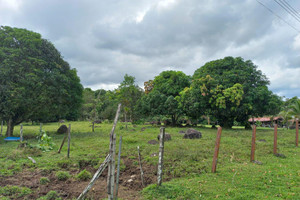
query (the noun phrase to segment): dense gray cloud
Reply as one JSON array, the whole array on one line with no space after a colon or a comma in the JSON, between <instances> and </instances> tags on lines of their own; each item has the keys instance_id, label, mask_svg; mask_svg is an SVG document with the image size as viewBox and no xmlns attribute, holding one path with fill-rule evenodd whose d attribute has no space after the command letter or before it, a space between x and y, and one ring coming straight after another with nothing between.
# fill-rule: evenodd
<instances>
[{"instance_id":1,"label":"dense gray cloud","mask_svg":"<svg viewBox=\"0 0 300 200\"><path fill-rule=\"evenodd\" d=\"M39 32L46 38L52 41L72 67L76 68L83 84L86 87L111 89L117 86L122 80L125 73L135 76L140 86L145 81L152 79L163 70L180 70L189 75L209 61L227 56L241 56L246 60L250 59L268 76L271 82L270 88L278 94L289 97L300 96L300 34L275 16L254 0L239 1L233 0L216 1L208 0L155 0L151 1L143 0L118 0L102 1L92 0L86 1L62 0L29 0L25 1L17 0L0 0L0 24L24 28ZM267 6L289 23L300 30L300 24L289 15L272 0L260 0ZM300 10L300 1L289 1L296 9Z\"/></svg>"}]
</instances>

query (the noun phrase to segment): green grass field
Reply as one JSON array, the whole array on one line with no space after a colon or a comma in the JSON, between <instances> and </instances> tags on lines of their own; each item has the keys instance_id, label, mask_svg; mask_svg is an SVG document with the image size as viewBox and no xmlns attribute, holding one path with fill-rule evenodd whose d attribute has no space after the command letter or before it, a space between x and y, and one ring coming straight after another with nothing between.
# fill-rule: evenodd
<instances>
[{"instance_id":1,"label":"green grass field","mask_svg":"<svg viewBox=\"0 0 300 200\"><path fill-rule=\"evenodd\" d=\"M158 144L154 145L146 143L150 140L157 139L159 132L159 127L147 125L128 126L128 130L125 129L125 124L119 123L116 130L118 144L119 135L123 137L122 159L121 166L121 176L126 167L123 160L130 159L133 163L138 168L137 146L140 146L145 174L152 174L152 180L148 186L139 192L139 199L273 199L300 199L300 149L295 147L295 130L278 129L278 152L284 154L286 158L274 157L273 152L273 130L265 128L257 130L255 160L262 161L262 165L250 163L251 137L252 131L239 128L230 130L223 130L217 168L217 173L211 173L212 161L217 130L203 127L195 128L202 132L202 138L194 140L183 139L183 135L178 132L189 129L167 127L165 131L172 136L172 140L165 142L164 167L164 180L161 188L155 185L156 171L146 171L156 169L158 161L157 155L159 148ZM67 160L67 142L63 148L61 154L56 153L64 136L55 133L59 125L55 123L44 124L43 128L52 138L55 144L53 150L46 152L42 152L36 149L24 148L17 148L20 142L4 142L2 136L0 142L0 189L0 199L30 199L30 193L35 193L35 198L38 193L39 188L32 188L28 191L20 186L16 189L18 196L11 194L13 189L5 187L6 180L19 175L25 170L33 173L37 171L46 174L55 174L60 171L68 171L71 175L70 179L75 180L76 174L83 169L80 163L87 162L89 166L95 169L102 163L108 152L109 134L113 124L98 124L93 134L90 122L71 122L71 149L70 158ZM33 146L37 144L36 137L39 131L39 125L23 124L25 141ZM33 157L38 164L33 164L27 157ZM15 137L19 134L19 126L15 126ZM90 199L100 199L95 196L89 196ZM58 193L64 200L69 198L60 195L59 190ZM146 127L145 131L141 131L142 127ZM71 183L78 184L78 180Z\"/></svg>"}]
</instances>

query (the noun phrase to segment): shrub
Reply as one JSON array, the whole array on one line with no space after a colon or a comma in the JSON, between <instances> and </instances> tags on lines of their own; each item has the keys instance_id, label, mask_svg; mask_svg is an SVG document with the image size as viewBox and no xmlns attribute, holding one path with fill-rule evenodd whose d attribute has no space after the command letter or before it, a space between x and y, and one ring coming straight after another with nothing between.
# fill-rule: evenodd
<instances>
[{"instance_id":1,"label":"shrub","mask_svg":"<svg viewBox=\"0 0 300 200\"><path fill-rule=\"evenodd\" d=\"M40 184L45 185L51 181L46 177L41 177L40 180Z\"/></svg>"},{"instance_id":2,"label":"shrub","mask_svg":"<svg viewBox=\"0 0 300 200\"><path fill-rule=\"evenodd\" d=\"M76 177L78 179L84 181L88 180L92 178L92 176L90 172L84 169L84 170L79 173Z\"/></svg>"},{"instance_id":3,"label":"shrub","mask_svg":"<svg viewBox=\"0 0 300 200\"><path fill-rule=\"evenodd\" d=\"M56 174L57 179L61 181L65 181L69 179L71 176L69 173L70 172L62 171L58 171Z\"/></svg>"}]
</instances>

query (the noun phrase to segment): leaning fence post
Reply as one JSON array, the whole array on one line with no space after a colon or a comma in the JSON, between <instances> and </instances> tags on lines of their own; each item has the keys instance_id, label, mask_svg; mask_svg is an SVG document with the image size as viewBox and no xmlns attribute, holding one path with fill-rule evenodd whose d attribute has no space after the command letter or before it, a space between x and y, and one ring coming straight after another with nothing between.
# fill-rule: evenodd
<instances>
[{"instance_id":1,"label":"leaning fence post","mask_svg":"<svg viewBox=\"0 0 300 200\"><path fill-rule=\"evenodd\" d=\"M71 124L69 124L68 133L68 151L67 156L69 159L70 151L70 147L71 133Z\"/></svg>"},{"instance_id":2,"label":"leaning fence post","mask_svg":"<svg viewBox=\"0 0 300 200\"><path fill-rule=\"evenodd\" d=\"M67 134L65 134L65 135L62 142L60 147L58 151L58 153L60 153L65 141L67 137Z\"/></svg>"},{"instance_id":3,"label":"leaning fence post","mask_svg":"<svg viewBox=\"0 0 300 200\"><path fill-rule=\"evenodd\" d=\"M111 200L113 200L114 193L115 175L114 177L115 169L115 154L116 138L116 134L114 133L119 116L120 111L121 107L121 104L119 104L118 107L114 121L113 127L110 134L110 143L109 154L111 155L111 159L108 165L108 170L107 187L108 199Z\"/></svg>"},{"instance_id":4,"label":"leaning fence post","mask_svg":"<svg viewBox=\"0 0 300 200\"><path fill-rule=\"evenodd\" d=\"M298 147L299 135L299 120L300 119L296 118L296 139L295 137L296 142L294 143L296 143L296 147Z\"/></svg>"},{"instance_id":5,"label":"leaning fence post","mask_svg":"<svg viewBox=\"0 0 300 200\"><path fill-rule=\"evenodd\" d=\"M163 128L162 126L160 129L160 140L159 153L158 170L158 186L161 186L162 182L163 168L163 162L164 146L165 130L164 126Z\"/></svg>"},{"instance_id":6,"label":"leaning fence post","mask_svg":"<svg viewBox=\"0 0 300 200\"><path fill-rule=\"evenodd\" d=\"M250 161L253 162L254 161L255 153L255 148L256 134L256 125L253 125L252 134L252 141L251 150L251 154Z\"/></svg>"},{"instance_id":7,"label":"leaning fence post","mask_svg":"<svg viewBox=\"0 0 300 200\"><path fill-rule=\"evenodd\" d=\"M95 182L99 177L102 173L106 167L111 158L112 157L108 154L105 160L104 161L100 166L96 172L88 185L80 195L77 199L78 200L84 199L84 198L90 189L91 189Z\"/></svg>"},{"instance_id":8,"label":"leaning fence post","mask_svg":"<svg viewBox=\"0 0 300 200\"><path fill-rule=\"evenodd\" d=\"M277 130L278 126L276 123L274 126L274 141L273 150L273 154L277 154Z\"/></svg>"},{"instance_id":9,"label":"leaning fence post","mask_svg":"<svg viewBox=\"0 0 300 200\"><path fill-rule=\"evenodd\" d=\"M213 160L212 169L212 173L215 173L216 171L217 162L219 150L221 135L222 131L222 127L219 127L217 133L216 141L215 144L215 148Z\"/></svg>"},{"instance_id":10,"label":"leaning fence post","mask_svg":"<svg viewBox=\"0 0 300 200\"><path fill-rule=\"evenodd\" d=\"M23 125L21 123L20 128L20 142L23 142Z\"/></svg>"},{"instance_id":11,"label":"leaning fence post","mask_svg":"<svg viewBox=\"0 0 300 200\"><path fill-rule=\"evenodd\" d=\"M115 199L119 198L118 197L119 180L120 170L120 166L121 154L122 140L122 136L120 136L119 145L118 161L117 165L117 169L116 184Z\"/></svg>"}]
</instances>

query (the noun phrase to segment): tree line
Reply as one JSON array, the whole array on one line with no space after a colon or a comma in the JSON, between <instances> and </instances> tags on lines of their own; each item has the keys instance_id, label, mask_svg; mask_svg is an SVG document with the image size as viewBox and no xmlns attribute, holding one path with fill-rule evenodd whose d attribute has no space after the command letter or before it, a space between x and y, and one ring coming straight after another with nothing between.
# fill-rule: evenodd
<instances>
[{"instance_id":1,"label":"tree line","mask_svg":"<svg viewBox=\"0 0 300 200\"><path fill-rule=\"evenodd\" d=\"M245 61L239 57L225 57L225 58L208 62L203 66L196 70L192 76L189 76L180 71L163 71L152 80L146 81L144 90L135 84L135 78L126 74L123 81L118 88L112 91L99 90L93 91L89 88L85 88L83 93L84 101L81 113L81 120L92 119L97 119L101 120L113 118L113 111L116 107L118 102L123 103L123 120L129 120L133 122L156 121L164 122L176 126L187 120L193 124L199 123L199 120L209 120L213 125L217 124L229 129L234 125L238 125L250 127L248 120L249 118L269 115L270 116L276 115L283 110L288 110L294 101L299 101L297 97L285 100L268 89L269 81L267 77L249 60Z\"/></svg>"},{"instance_id":2,"label":"tree line","mask_svg":"<svg viewBox=\"0 0 300 200\"><path fill-rule=\"evenodd\" d=\"M188 120L191 124L196 124L205 117L208 121L230 129L233 125L249 126L248 119L253 117L278 114L280 110L282 115L286 115L286 120L299 115L299 112L291 112L291 104L297 107L298 97L285 101L268 89L269 80L251 61L238 57L226 57L222 59L211 61L196 70L192 76L187 75L180 71L163 71L152 80L146 81L142 89L135 83L135 77L126 74L117 89L110 91L102 89L94 91L89 88L83 88L77 75L76 69L72 69L68 63L64 61L60 53L50 41L42 38L40 34L25 29L13 28L6 26L0 26L0 119L6 122L7 126L6 136L11 136L15 125L25 121L48 122L58 121L59 119L76 120L112 120L118 103L122 103L122 112L123 120L135 123L147 121L163 122L174 126L182 124L182 120Z\"/></svg>"}]
</instances>

